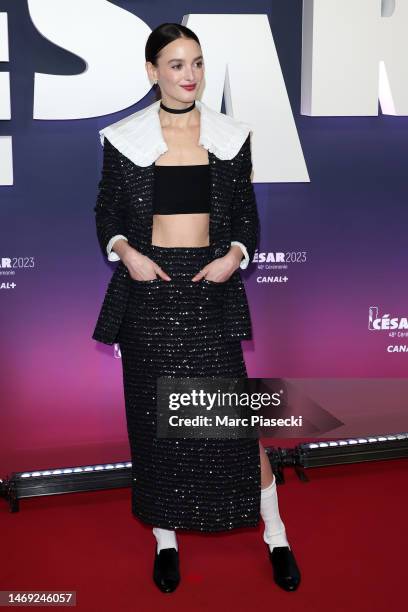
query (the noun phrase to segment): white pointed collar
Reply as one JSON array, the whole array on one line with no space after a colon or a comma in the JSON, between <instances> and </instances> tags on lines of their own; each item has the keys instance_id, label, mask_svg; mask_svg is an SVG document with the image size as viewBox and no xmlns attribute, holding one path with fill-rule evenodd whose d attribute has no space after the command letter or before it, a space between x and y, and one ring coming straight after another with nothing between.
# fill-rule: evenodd
<instances>
[{"instance_id":1,"label":"white pointed collar","mask_svg":"<svg viewBox=\"0 0 408 612\"><path fill-rule=\"evenodd\" d=\"M102 145L105 137L124 155L137 165L145 167L154 163L159 156L169 149L163 137L159 116L160 99L152 104L106 127L99 131ZM222 160L231 159L238 153L252 128L249 124L235 119L211 108L200 100L196 100L196 105L200 113L200 129L199 144Z\"/></svg>"}]
</instances>

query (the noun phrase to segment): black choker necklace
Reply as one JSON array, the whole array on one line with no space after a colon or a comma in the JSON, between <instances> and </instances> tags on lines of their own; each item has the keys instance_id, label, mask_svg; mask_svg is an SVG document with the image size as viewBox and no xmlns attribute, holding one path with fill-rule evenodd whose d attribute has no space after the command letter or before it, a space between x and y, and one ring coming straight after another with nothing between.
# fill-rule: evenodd
<instances>
[{"instance_id":1,"label":"black choker necklace","mask_svg":"<svg viewBox=\"0 0 408 612\"><path fill-rule=\"evenodd\" d=\"M160 101L160 108L161 108L167 112L172 113L183 113L188 112L194 109L195 107L195 100L191 106L183 109L177 109L168 107L164 105L162 101Z\"/></svg>"}]
</instances>

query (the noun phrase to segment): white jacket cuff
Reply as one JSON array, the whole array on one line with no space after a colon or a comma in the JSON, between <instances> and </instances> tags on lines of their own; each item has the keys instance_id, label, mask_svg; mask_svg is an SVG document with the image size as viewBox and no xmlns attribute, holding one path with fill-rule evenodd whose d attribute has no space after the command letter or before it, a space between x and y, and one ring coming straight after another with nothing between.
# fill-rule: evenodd
<instances>
[{"instance_id":1,"label":"white jacket cuff","mask_svg":"<svg viewBox=\"0 0 408 612\"><path fill-rule=\"evenodd\" d=\"M123 239L127 241L129 240L124 236L119 234L112 237L109 241L106 248L108 259L108 260L113 262L116 261L120 260L120 259L119 255L115 252L111 250L115 242L119 239Z\"/></svg>"},{"instance_id":2,"label":"white jacket cuff","mask_svg":"<svg viewBox=\"0 0 408 612\"><path fill-rule=\"evenodd\" d=\"M247 268L247 267L249 263L249 256L246 248L241 242L237 241L232 241L230 246L235 245L236 245L240 247L243 253L244 257L240 263L240 268L243 269Z\"/></svg>"}]
</instances>

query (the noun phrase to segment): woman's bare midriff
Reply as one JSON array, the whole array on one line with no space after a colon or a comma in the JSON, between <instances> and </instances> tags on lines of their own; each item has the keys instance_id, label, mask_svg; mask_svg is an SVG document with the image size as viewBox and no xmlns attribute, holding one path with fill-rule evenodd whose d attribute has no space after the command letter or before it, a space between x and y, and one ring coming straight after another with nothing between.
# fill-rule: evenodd
<instances>
[{"instance_id":1,"label":"woman's bare midriff","mask_svg":"<svg viewBox=\"0 0 408 612\"><path fill-rule=\"evenodd\" d=\"M167 215L153 214L152 244L156 246L169 247L192 247L209 246L209 213L188 213Z\"/></svg>"}]
</instances>

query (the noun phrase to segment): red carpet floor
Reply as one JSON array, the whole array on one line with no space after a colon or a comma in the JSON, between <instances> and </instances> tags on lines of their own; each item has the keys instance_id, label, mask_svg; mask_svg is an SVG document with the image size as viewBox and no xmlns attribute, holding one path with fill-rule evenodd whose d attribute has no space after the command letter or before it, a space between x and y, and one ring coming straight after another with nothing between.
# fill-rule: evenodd
<instances>
[{"instance_id":1,"label":"red carpet floor","mask_svg":"<svg viewBox=\"0 0 408 612\"><path fill-rule=\"evenodd\" d=\"M392 612L406 608L407 550L408 464L406 460L396 460L307 470L310 483L301 483L292 469L285 470L286 484L278 486L280 511L286 526L288 537L302 573L302 582L297 592L287 593L275 585L262 536L262 521L258 529L244 529L226 534L202 534L186 532L178 534L182 581L176 592L163 595L153 583L151 577L155 541L150 528L130 515L130 489L62 495L22 500L20 512L11 514L4 500L0 500L0 515L2 527L0 590L74 590L78 593L76 610L101 612L200 611L209 607L217 611L243 611L262 610L330 612Z\"/></svg>"}]
</instances>

